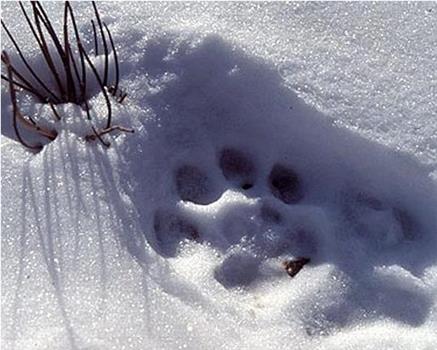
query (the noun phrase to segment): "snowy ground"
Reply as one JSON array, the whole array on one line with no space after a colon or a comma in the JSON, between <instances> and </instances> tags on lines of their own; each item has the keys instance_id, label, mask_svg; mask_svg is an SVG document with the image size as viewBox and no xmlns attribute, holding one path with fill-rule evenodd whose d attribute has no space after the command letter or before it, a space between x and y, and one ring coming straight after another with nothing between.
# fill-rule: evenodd
<instances>
[{"instance_id":1,"label":"snowy ground","mask_svg":"<svg viewBox=\"0 0 437 350\"><path fill-rule=\"evenodd\" d=\"M111 137L111 149L82 141L86 125L81 111L71 105L58 106L64 121L56 124L60 136L36 155L26 152L20 145L2 136L2 349L290 349L436 349L437 340L437 3L340 3L336 4L308 3L98 3L102 16L110 25L121 56L122 86L129 94L125 104L115 104L115 122L135 128L136 133ZM14 3L2 4L2 18L12 27L37 66L40 59ZM2 134L11 137L9 92L2 83ZM75 7L84 37L90 38L90 4L78 2ZM301 256L312 258L294 278L288 276L281 262ZM298 184L285 194L274 187L276 179L287 173ZM45 118L51 110L23 98L22 109ZM102 96L96 95L91 102L96 115L105 110ZM51 3L49 14L54 16L62 7ZM2 35L3 43L13 58L11 46Z\"/></svg>"}]
</instances>

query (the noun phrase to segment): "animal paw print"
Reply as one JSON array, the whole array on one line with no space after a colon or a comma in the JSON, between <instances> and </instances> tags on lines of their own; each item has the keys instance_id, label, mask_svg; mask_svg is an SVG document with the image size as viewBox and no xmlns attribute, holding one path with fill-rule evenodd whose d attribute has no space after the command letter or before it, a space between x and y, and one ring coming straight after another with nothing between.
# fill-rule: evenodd
<instances>
[{"instance_id":1,"label":"animal paw print","mask_svg":"<svg viewBox=\"0 0 437 350\"><path fill-rule=\"evenodd\" d=\"M226 288L247 286L254 282L259 274L259 268L265 259L283 256L288 259L294 256L292 252L315 252L304 247L299 248L295 245L308 245L307 241L302 240L302 232L290 230L282 212L284 207L294 205L303 199L304 195L302 181L296 171L282 164L275 164L269 172L264 174L257 168L255 159L247 152L231 147L225 147L217 152L216 163L217 170L216 174L209 173L193 163L180 164L175 168L173 181L178 199L171 209L159 209L155 212L153 225L155 236L154 245L159 253L170 258L177 255L182 242L191 241L207 241L223 253L223 262L215 269L214 278ZM207 227L201 232L197 223L199 205L205 207L213 204L223 199L228 205L222 206L217 215L221 243L216 243ZM225 198L225 193L240 193L237 198L245 198L237 209L226 212L228 208L239 201L233 197ZM240 251L234 248L241 246L244 240L247 247ZM194 204L183 210L184 203Z\"/></svg>"},{"instance_id":2,"label":"animal paw print","mask_svg":"<svg viewBox=\"0 0 437 350\"><path fill-rule=\"evenodd\" d=\"M303 194L302 185L299 177L294 170L290 168L280 164L275 164L272 169L269 176L269 184L271 192L274 196L282 201L287 204L291 204L296 203L303 198Z\"/></svg>"},{"instance_id":3,"label":"animal paw print","mask_svg":"<svg viewBox=\"0 0 437 350\"><path fill-rule=\"evenodd\" d=\"M230 253L224 260L214 271L214 278L226 288L243 287L248 286L255 281L258 276L261 260L249 253Z\"/></svg>"},{"instance_id":4,"label":"animal paw print","mask_svg":"<svg viewBox=\"0 0 437 350\"><path fill-rule=\"evenodd\" d=\"M216 200L213 189L213 183L206 173L197 167L192 165L183 165L177 169L175 175L175 180L177 191L181 199L185 201L189 201L198 204L208 204Z\"/></svg>"},{"instance_id":5,"label":"animal paw print","mask_svg":"<svg viewBox=\"0 0 437 350\"><path fill-rule=\"evenodd\" d=\"M324 223L319 224L319 228L310 227L313 215L327 215L325 209L316 205L305 203L305 196L311 191L311 187L306 188L300 173L288 164L277 162L267 171L262 171L257 165L257 160L247 152L233 147L225 147L217 152L214 165L209 172L194 163L179 164L175 169L173 175L174 189L178 199L164 208L158 209L154 216L154 246L160 254L170 257L177 255L183 242L191 241L199 243L206 242L222 253L222 262L215 270L214 275L217 281L227 288L249 286L260 277L263 263L268 260L277 259L277 265L285 267L282 271L295 278L301 270L306 270L307 262L315 263L325 243ZM389 247L403 240L412 240L417 227L416 222L407 211L363 192L350 191L343 197L348 198L344 204L344 212L348 225L358 237L362 237L364 243L373 242L379 247ZM214 211L213 223L206 226L200 225L204 211ZM321 222L318 217L313 222ZM330 221L338 222L338 217Z\"/></svg>"},{"instance_id":6,"label":"animal paw print","mask_svg":"<svg viewBox=\"0 0 437 350\"><path fill-rule=\"evenodd\" d=\"M230 182L235 184L245 190L247 190L253 187L253 184L256 179L256 171L255 166L251 159L243 152L236 149L230 148L224 148L219 155L219 165L224 177Z\"/></svg>"},{"instance_id":7,"label":"animal paw print","mask_svg":"<svg viewBox=\"0 0 437 350\"><path fill-rule=\"evenodd\" d=\"M158 209L155 213L153 220L153 225L155 236L157 250L163 255L169 257L177 255L177 249L181 241L188 240L198 240L200 236L199 231L195 224L175 211L162 209Z\"/></svg>"},{"instance_id":8,"label":"animal paw print","mask_svg":"<svg viewBox=\"0 0 437 350\"><path fill-rule=\"evenodd\" d=\"M357 236L363 239L367 242L373 242L378 248L388 248L401 242L414 240L419 230L419 226L417 222L408 211L396 205L389 202L385 202L373 196L362 191L355 193L352 190L350 194L345 195L344 211L347 221L349 221Z\"/></svg>"}]
</instances>

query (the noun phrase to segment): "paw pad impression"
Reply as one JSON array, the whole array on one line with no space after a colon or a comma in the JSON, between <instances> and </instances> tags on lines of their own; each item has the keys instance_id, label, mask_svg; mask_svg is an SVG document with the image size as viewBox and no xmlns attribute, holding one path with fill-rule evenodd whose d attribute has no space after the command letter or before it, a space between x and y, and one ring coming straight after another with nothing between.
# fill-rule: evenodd
<instances>
[{"instance_id":1,"label":"paw pad impression","mask_svg":"<svg viewBox=\"0 0 437 350\"><path fill-rule=\"evenodd\" d=\"M271 191L274 196L282 201L287 204L292 204L297 202L303 197L302 188L301 182L297 174L291 169L279 164L273 166L268 179L269 181L269 186Z\"/></svg>"},{"instance_id":2,"label":"paw pad impression","mask_svg":"<svg viewBox=\"0 0 437 350\"><path fill-rule=\"evenodd\" d=\"M247 155L241 151L231 148L224 148L221 152L219 156L219 165L222 171L224 176L228 181L237 183L239 186L245 190L252 188L255 180L255 166L251 159Z\"/></svg>"}]
</instances>

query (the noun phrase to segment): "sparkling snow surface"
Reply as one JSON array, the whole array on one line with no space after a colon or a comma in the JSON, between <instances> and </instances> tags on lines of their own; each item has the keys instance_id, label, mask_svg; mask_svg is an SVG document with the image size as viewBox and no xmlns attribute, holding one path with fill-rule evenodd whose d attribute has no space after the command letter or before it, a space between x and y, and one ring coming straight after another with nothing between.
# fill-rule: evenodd
<instances>
[{"instance_id":1,"label":"sparkling snow surface","mask_svg":"<svg viewBox=\"0 0 437 350\"><path fill-rule=\"evenodd\" d=\"M98 3L101 15L111 28L121 58L121 85L129 94L124 104L113 103L115 123L135 128L135 135L110 135L111 149L82 140L89 129L82 112L72 105L57 106L64 120L54 124L60 135L35 156L11 140L11 108L7 86L2 84L2 234L2 349L93 349L421 349L437 349L437 3L369 3ZM45 69L16 3L2 3L2 16L38 69ZM82 34L91 49L90 3L73 3ZM24 111L50 119L50 108L35 104L21 93L20 104ZM312 259L293 279L288 275L282 262L304 256ZM294 176L297 184L292 193L280 194L274 185L283 174ZM95 95L91 100L94 119L106 114L103 96ZM60 17L61 4L46 4L51 18ZM14 60L17 56L2 32L3 46Z\"/></svg>"}]
</instances>

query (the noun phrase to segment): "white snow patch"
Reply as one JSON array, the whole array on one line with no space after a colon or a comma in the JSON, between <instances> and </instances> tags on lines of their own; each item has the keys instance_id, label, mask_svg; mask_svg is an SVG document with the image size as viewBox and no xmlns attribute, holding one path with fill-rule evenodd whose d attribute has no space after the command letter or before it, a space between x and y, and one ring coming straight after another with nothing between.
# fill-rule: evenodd
<instances>
[{"instance_id":1,"label":"white snow patch","mask_svg":"<svg viewBox=\"0 0 437 350\"><path fill-rule=\"evenodd\" d=\"M424 63L411 75L421 80L428 73L433 85L431 24L426 4L327 4L143 4L100 4L120 49L122 86L129 94L125 104L114 103L114 123L135 128L135 133L108 136L112 148L84 141L90 127L79 107L70 105L58 106L63 122L50 122L60 134L38 154L30 154L16 143L2 143L2 347L14 349L297 349L432 349L436 347L436 314L437 185L430 174L436 171L433 96L421 97L417 80L405 92L393 73L406 68L401 59ZM397 56L391 74L377 68L401 50L386 37L403 30L393 18L393 9L411 28L424 29L418 38L408 31L402 49L411 55ZM11 136L9 91L2 85L2 135ZM294 278L289 277L281 263L304 256L312 259ZM104 97L97 93L91 100L93 116L102 121L106 111ZM49 119L50 109L23 99L23 110ZM12 26L23 26L22 20L13 21L16 4L2 5L3 17ZM392 95L381 92L387 88L404 96L394 104L380 104ZM361 23L343 32L345 14ZM74 4L81 18L87 17L88 5ZM33 47L25 46L25 52L39 60ZM364 50L367 56L362 66L356 66ZM350 37L350 44L338 46L344 36ZM60 11L59 4L51 4L50 11ZM421 105L413 115L410 103ZM358 126L355 133L340 126ZM89 24L80 28L89 37ZM20 40L31 34L18 31ZM398 126L400 110L405 116ZM416 122L418 130L406 126ZM381 46L369 46L367 39Z\"/></svg>"}]
</instances>

